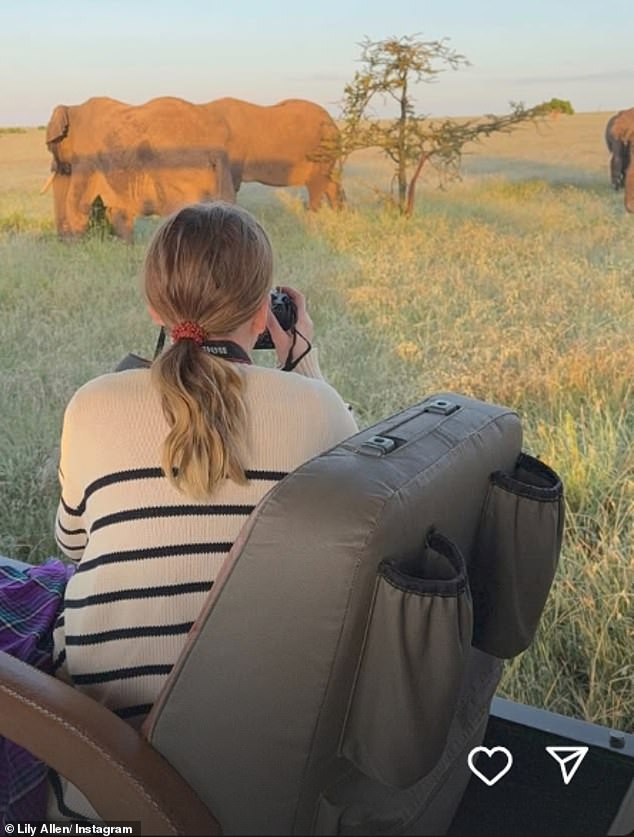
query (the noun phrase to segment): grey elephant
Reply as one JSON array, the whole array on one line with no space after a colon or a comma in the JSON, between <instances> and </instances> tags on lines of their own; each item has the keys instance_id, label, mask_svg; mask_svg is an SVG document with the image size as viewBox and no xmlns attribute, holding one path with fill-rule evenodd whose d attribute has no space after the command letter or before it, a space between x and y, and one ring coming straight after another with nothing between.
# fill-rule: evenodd
<instances>
[{"instance_id":1,"label":"grey elephant","mask_svg":"<svg viewBox=\"0 0 634 837\"><path fill-rule=\"evenodd\" d=\"M626 174L630 163L630 143L617 138L614 132L617 121L620 121L623 114L628 114L628 111L621 111L611 117L606 125L605 138L608 149L611 155L610 162L610 173L611 183L616 191L624 187Z\"/></svg>"},{"instance_id":2,"label":"grey elephant","mask_svg":"<svg viewBox=\"0 0 634 837\"><path fill-rule=\"evenodd\" d=\"M227 121L229 136L225 147L230 160L234 188L237 192L243 182L254 181L273 186L305 186L308 192L308 208L318 210L324 197L331 206L340 207L343 201L343 193L336 170L339 130L326 110L313 102L297 99L288 99L271 106L262 106L232 98L224 98L210 102L204 106L216 119Z\"/></svg>"},{"instance_id":3,"label":"grey elephant","mask_svg":"<svg viewBox=\"0 0 634 837\"><path fill-rule=\"evenodd\" d=\"M97 97L76 106L56 106L47 127L46 144L53 156L52 175L56 225L59 234L65 237L81 235L87 228L93 203L100 196L106 208L107 215L117 234L128 241L132 238L135 219L141 215L167 214L188 203L215 198L235 201L235 193L225 146L229 133L225 121L184 100L171 97L158 98L138 107L105 97Z\"/></svg>"},{"instance_id":4,"label":"grey elephant","mask_svg":"<svg viewBox=\"0 0 634 837\"><path fill-rule=\"evenodd\" d=\"M632 162L632 146L634 142L634 108L621 111L617 114L611 128L611 133L617 142L621 143L622 155L622 168L624 179L625 197L624 201L626 210L634 214L634 166Z\"/></svg>"}]
</instances>

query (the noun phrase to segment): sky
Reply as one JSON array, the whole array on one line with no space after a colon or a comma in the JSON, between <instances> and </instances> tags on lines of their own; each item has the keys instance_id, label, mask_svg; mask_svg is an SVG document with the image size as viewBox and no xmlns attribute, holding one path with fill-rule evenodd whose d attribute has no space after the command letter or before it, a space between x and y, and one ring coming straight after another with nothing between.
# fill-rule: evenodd
<instances>
[{"instance_id":1,"label":"sky","mask_svg":"<svg viewBox=\"0 0 634 837\"><path fill-rule=\"evenodd\" d=\"M424 40L449 39L449 45L472 63L470 67L441 73L433 84L421 84L415 91L418 112L435 117L508 112L510 100L531 105L556 97L569 100L577 111L614 111L634 105L634 7L629 0L598 3L594 0L489 0L294 0L81 0L2 0L0 7L0 126L45 124L56 104L78 104L92 96L110 96L135 105L166 94L201 103L228 95L267 105L285 98L306 98L321 104L337 117L345 85L359 68L360 42L366 37L375 40L419 33ZM391 115L379 100L376 115Z\"/></svg>"}]
</instances>

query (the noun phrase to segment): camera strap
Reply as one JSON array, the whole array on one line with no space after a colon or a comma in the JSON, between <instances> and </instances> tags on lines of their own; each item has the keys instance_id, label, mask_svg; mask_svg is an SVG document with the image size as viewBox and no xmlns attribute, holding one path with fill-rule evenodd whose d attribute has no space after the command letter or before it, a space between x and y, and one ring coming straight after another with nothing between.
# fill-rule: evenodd
<instances>
[{"instance_id":1,"label":"camera strap","mask_svg":"<svg viewBox=\"0 0 634 837\"><path fill-rule=\"evenodd\" d=\"M210 340L204 342L200 347L202 351L228 361L247 364L253 363L247 352L239 345L232 341Z\"/></svg>"},{"instance_id":2,"label":"camera strap","mask_svg":"<svg viewBox=\"0 0 634 837\"><path fill-rule=\"evenodd\" d=\"M233 341L213 340L209 340L204 342L199 348L208 354L216 356L228 361L248 364L252 363L250 356L243 348ZM161 327L158 338L153 360L156 360L163 350L166 338L166 332L164 327Z\"/></svg>"},{"instance_id":3,"label":"camera strap","mask_svg":"<svg viewBox=\"0 0 634 837\"><path fill-rule=\"evenodd\" d=\"M312 344L295 328L293 328L293 336L292 343L285 362L282 367L282 371L293 371L302 359L309 353L312 348ZM291 360L298 336L302 338L307 346L304 352L295 359Z\"/></svg>"},{"instance_id":4,"label":"camera strap","mask_svg":"<svg viewBox=\"0 0 634 837\"><path fill-rule=\"evenodd\" d=\"M166 339L166 330L164 326L161 326L160 329L154 353L153 360L157 359L163 350Z\"/></svg>"}]
</instances>

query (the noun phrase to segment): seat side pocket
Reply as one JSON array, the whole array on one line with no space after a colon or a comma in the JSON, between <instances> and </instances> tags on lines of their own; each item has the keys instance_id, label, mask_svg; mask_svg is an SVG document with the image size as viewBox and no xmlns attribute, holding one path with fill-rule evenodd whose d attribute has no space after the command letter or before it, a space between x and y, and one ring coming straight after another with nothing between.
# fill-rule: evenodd
<instances>
[{"instance_id":1,"label":"seat side pocket","mask_svg":"<svg viewBox=\"0 0 634 837\"><path fill-rule=\"evenodd\" d=\"M522 452L513 472L496 472L492 475L469 573L474 605L474 647L500 658L510 658L524 651L532 641L554 578L561 548L564 518L563 486L558 475L542 462Z\"/></svg>"},{"instance_id":2,"label":"seat side pocket","mask_svg":"<svg viewBox=\"0 0 634 837\"><path fill-rule=\"evenodd\" d=\"M385 560L380 563L362 651L342 736L340 752L367 776L393 787L409 787L431 771L442 754L457 702L472 637L472 607L464 560L456 546L440 534L433 531L428 537L422 556L414 560Z\"/></svg>"}]
</instances>

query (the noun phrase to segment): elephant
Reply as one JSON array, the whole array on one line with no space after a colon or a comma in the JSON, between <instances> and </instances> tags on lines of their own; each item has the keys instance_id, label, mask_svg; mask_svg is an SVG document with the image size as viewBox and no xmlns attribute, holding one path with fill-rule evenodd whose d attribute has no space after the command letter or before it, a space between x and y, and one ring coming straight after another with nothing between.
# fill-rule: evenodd
<instances>
[{"instance_id":1,"label":"elephant","mask_svg":"<svg viewBox=\"0 0 634 837\"><path fill-rule=\"evenodd\" d=\"M611 153L610 166L610 174L612 185L616 191L624 187L626 174L630 161L630 144L617 138L614 132L614 127L618 120L620 121L622 116L632 112L626 111L621 111L611 117L606 125L605 138L608 149ZM634 117L630 116L630 122Z\"/></svg>"},{"instance_id":2,"label":"elephant","mask_svg":"<svg viewBox=\"0 0 634 837\"><path fill-rule=\"evenodd\" d=\"M327 111L313 102L297 99L288 99L271 106L261 106L233 98L221 98L202 106L217 118L225 120L230 131L226 147L230 162L234 188L237 193L243 182L254 181L273 186L306 186L308 193L308 209L318 210L324 196L332 207L341 207L344 197L335 169L339 136L339 130Z\"/></svg>"},{"instance_id":3,"label":"elephant","mask_svg":"<svg viewBox=\"0 0 634 837\"><path fill-rule=\"evenodd\" d=\"M632 165L632 145L634 141L634 107L618 112L611 127L611 135L620 146L621 160L621 170L623 174L625 191L625 207L628 212L634 213L634 165Z\"/></svg>"},{"instance_id":4,"label":"elephant","mask_svg":"<svg viewBox=\"0 0 634 837\"><path fill-rule=\"evenodd\" d=\"M100 196L116 234L131 242L135 220L138 216L156 214L165 215L188 203L217 198L235 202L235 195L227 153L224 148L230 133L225 121L184 100L172 97L160 97L137 107L106 97L97 97L75 106L58 105L54 110L47 127L46 144L53 156L52 177L56 225L59 234L64 237L81 235L87 228L93 202Z\"/></svg>"}]
</instances>

